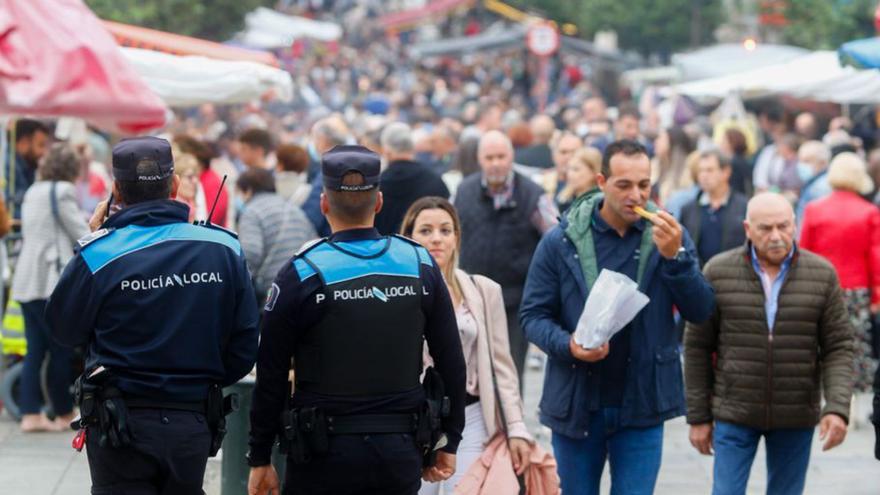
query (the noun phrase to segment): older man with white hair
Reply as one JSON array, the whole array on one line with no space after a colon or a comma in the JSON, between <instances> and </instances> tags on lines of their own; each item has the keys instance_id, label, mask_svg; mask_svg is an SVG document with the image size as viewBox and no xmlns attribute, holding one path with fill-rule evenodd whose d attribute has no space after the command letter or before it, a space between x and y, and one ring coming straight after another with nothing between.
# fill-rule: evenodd
<instances>
[{"instance_id":1,"label":"older man with white hair","mask_svg":"<svg viewBox=\"0 0 880 495\"><path fill-rule=\"evenodd\" d=\"M511 351L521 379L528 345L519 324L518 311L531 258L542 234L557 224L558 211L550 198L538 184L513 170L514 149L509 138L499 131L489 131L481 137L478 149L478 159L481 171L465 178L457 190L455 205L461 218L462 233L460 266L469 273L485 275L501 285L507 314Z\"/></svg>"},{"instance_id":2,"label":"older man with white hair","mask_svg":"<svg viewBox=\"0 0 880 495\"><path fill-rule=\"evenodd\" d=\"M777 193L761 193L750 200L744 227L749 241L742 247L719 254L705 266L704 275L715 291L716 305L711 319L699 324L688 323L684 340L688 421L692 445L703 455L715 454L713 495L745 495L751 466L761 437L765 439L768 475L767 493L777 495L802 494L816 423L825 451L839 445L846 436L853 382L853 333L836 270L826 259L794 245L794 213L788 199Z\"/></svg>"},{"instance_id":3,"label":"older man with white hair","mask_svg":"<svg viewBox=\"0 0 880 495\"><path fill-rule=\"evenodd\" d=\"M450 194L448 189L440 176L427 165L416 161L416 153L412 130L409 125L399 122L394 122L387 125L383 130L380 137L382 156L387 166L380 176L380 189L383 195L384 203L381 211L376 215L375 226L382 235L390 235L398 232L405 213L416 200L428 196L438 196L448 199Z\"/></svg>"}]
</instances>

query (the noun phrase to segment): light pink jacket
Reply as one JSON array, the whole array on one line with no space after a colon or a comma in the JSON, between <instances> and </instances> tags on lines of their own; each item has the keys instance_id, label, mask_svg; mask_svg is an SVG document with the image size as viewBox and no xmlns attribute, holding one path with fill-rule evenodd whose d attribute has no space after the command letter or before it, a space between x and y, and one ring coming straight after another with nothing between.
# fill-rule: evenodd
<instances>
[{"instance_id":1,"label":"light pink jacket","mask_svg":"<svg viewBox=\"0 0 880 495\"><path fill-rule=\"evenodd\" d=\"M480 402L489 440L499 431L498 426L500 419L496 405L489 354L491 348L500 398L507 421L508 433L510 437L520 438L533 442L523 420L523 406L519 391L519 380L510 352L506 314L500 285L485 276L476 275L472 278L465 272L457 269L455 275L461 287L464 302L471 311L477 325L477 367ZM432 366L433 362L426 347L424 358L425 367Z\"/></svg>"},{"instance_id":2,"label":"light pink jacket","mask_svg":"<svg viewBox=\"0 0 880 495\"><path fill-rule=\"evenodd\" d=\"M455 487L454 495L515 495L519 493L519 483L512 466L512 460L507 444L502 435L497 435L488 445L480 457L474 462ZM561 491L559 478L557 472L555 458L536 444L530 455L530 465L524 475L525 491L526 495L559 495Z\"/></svg>"},{"instance_id":3,"label":"light pink jacket","mask_svg":"<svg viewBox=\"0 0 880 495\"><path fill-rule=\"evenodd\" d=\"M497 433L500 416L497 411L489 355L492 351L501 404L505 414L509 436L533 441L523 421L523 404L520 396L518 375L510 353L506 314L500 285L488 278L478 275L472 278L464 271L456 270L456 277L462 290L464 300L472 312L477 324L477 361L479 397L485 423L490 439Z\"/></svg>"}]
</instances>

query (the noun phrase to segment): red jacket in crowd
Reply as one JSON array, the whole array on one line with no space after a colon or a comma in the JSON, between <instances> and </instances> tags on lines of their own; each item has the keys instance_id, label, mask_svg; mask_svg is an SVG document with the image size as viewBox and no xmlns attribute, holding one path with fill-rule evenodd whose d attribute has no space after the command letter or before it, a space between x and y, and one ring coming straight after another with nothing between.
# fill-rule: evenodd
<instances>
[{"instance_id":1,"label":"red jacket in crowd","mask_svg":"<svg viewBox=\"0 0 880 495\"><path fill-rule=\"evenodd\" d=\"M200 180L204 193L207 206L209 213L222 182L216 173L208 168L201 173ZM228 203L228 193L224 187L220 194L214 213L210 221L216 225L225 227L226 223Z\"/></svg>"},{"instance_id":2,"label":"red jacket in crowd","mask_svg":"<svg viewBox=\"0 0 880 495\"><path fill-rule=\"evenodd\" d=\"M802 223L800 238L800 247L821 255L830 261L837 271L843 289L870 288L872 303L880 302L880 209L853 192L838 190L826 197L809 203L806 207Z\"/></svg>"}]
</instances>

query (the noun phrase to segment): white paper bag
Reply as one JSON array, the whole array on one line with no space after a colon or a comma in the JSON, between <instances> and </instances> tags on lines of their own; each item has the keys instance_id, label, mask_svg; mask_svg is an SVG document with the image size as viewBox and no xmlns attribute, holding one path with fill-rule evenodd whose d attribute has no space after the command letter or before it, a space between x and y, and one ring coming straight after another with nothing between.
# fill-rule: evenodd
<instances>
[{"instance_id":1,"label":"white paper bag","mask_svg":"<svg viewBox=\"0 0 880 495\"><path fill-rule=\"evenodd\" d=\"M575 342L587 349L594 349L609 341L613 336L627 325L650 300L647 296L638 290L638 285L627 276L607 269L603 269L591 289L583 311L579 319L574 335Z\"/></svg>"}]
</instances>

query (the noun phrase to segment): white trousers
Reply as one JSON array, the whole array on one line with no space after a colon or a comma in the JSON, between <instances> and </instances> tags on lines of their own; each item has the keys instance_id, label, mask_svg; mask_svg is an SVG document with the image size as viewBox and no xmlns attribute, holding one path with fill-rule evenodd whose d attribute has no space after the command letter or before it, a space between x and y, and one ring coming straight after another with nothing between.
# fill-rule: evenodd
<instances>
[{"instance_id":1,"label":"white trousers","mask_svg":"<svg viewBox=\"0 0 880 495\"><path fill-rule=\"evenodd\" d=\"M423 482L418 495L452 495L454 487L471 466L481 455L489 436L482 415L482 410L479 402L465 407L465 424L462 436L462 440L458 448L456 456L456 469L454 474L450 479L437 483Z\"/></svg>"}]
</instances>

